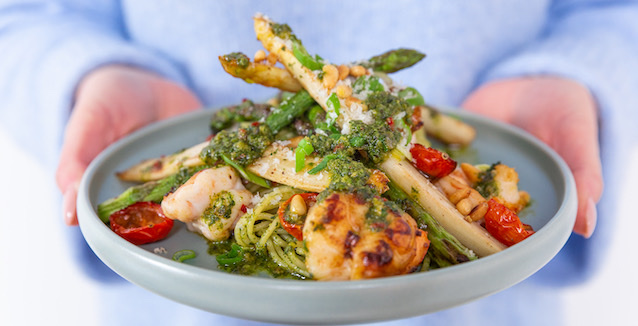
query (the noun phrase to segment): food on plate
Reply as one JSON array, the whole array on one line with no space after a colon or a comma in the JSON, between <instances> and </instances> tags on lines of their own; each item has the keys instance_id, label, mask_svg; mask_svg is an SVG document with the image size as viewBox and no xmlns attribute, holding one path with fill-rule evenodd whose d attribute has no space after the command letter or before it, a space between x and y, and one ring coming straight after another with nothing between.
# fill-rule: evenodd
<instances>
[{"instance_id":1,"label":"food on plate","mask_svg":"<svg viewBox=\"0 0 638 326\"><path fill-rule=\"evenodd\" d=\"M273 276L320 280L353 280L421 272L465 262L496 253L529 237L534 231L516 215L530 203L529 194L518 189L518 174L504 163L458 162L445 151L449 147L469 147L476 134L473 127L428 105L416 89L395 83L388 74L410 67L424 58L423 54L411 49L392 50L366 60L335 64L308 52L291 28L259 14L254 17L255 32L265 49L257 52L253 60L238 51L218 58L228 73L247 82L280 89L280 94L263 104L248 100L212 113L210 139L176 153L144 161L117 174L121 180L140 183L98 206L98 214L104 222L139 202L155 202L165 218L185 223L190 231L200 234L208 241L220 269L239 274L267 273Z\"/></svg>"},{"instance_id":2,"label":"food on plate","mask_svg":"<svg viewBox=\"0 0 638 326\"><path fill-rule=\"evenodd\" d=\"M150 202L137 202L113 213L109 218L110 226L112 230L123 238L134 244L140 245L157 241L164 239L172 229L174 223L173 219L167 218L163 213L161 207L158 203Z\"/></svg>"}]
</instances>

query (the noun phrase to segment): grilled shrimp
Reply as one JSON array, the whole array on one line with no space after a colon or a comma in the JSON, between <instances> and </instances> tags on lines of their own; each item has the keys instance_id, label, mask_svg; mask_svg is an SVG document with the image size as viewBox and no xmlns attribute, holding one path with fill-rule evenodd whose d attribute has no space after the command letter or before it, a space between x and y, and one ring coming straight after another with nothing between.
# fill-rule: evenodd
<instances>
[{"instance_id":1,"label":"grilled shrimp","mask_svg":"<svg viewBox=\"0 0 638 326\"><path fill-rule=\"evenodd\" d=\"M170 218L179 220L187 224L188 229L200 233L210 240L217 241L227 239L237 220L243 214L242 207L247 208L251 202L252 194L244 188L240 178L232 167L225 167L205 169L195 174L185 183L174 192L166 196L161 203L162 209L165 215Z\"/></svg>"},{"instance_id":2,"label":"grilled shrimp","mask_svg":"<svg viewBox=\"0 0 638 326\"><path fill-rule=\"evenodd\" d=\"M307 248L306 267L316 280L342 280L372 278L409 273L417 268L422 261L429 246L426 232L419 229L411 216L404 212L390 207L380 198L375 198L370 202L357 198L356 194L333 193L310 209L303 228L303 236Z\"/></svg>"}]
</instances>

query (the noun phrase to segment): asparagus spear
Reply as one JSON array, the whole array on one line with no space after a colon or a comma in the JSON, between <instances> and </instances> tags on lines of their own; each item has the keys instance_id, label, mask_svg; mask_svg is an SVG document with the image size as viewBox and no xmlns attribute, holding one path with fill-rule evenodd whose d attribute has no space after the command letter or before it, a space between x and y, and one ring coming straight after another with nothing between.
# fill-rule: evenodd
<instances>
[{"instance_id":1,"label":"asparagus spear","mask_svg":"<svg viewBox=\"0 0 638 326\"><path fill-rule=\"evenodd\" d=\"M265 122L271 130L275 134L283 128L293 122L294 119L300 116L315 103L314 100L307 91L302 89L284 101L267 116Z\"/></svg>"},{"instance_id":2,"label":"asparagus spear","mask_svg":"<svg viewBox=\"0 0 638 326\"><path fill-rule=\"evenodd\" d=\"M260 84L265 86L278 88L285 91L296 92L303 88L296 79L285 69L269 65L265 63L251 62L249 57L242 53L235 52L230 54L219 56L220 63L226 72L235 77L242 79L248 83L253 83Z\"/></svg>"},{"instance_id":3,"label":"asparagus spear","mask_svg":"<svg viewBox=\"0 0 638 326\"><path fill-rule=\"evenodd\" d=\"M238 52L234 52L226 55L219 56L220 62L225 71L234 77L242 79L248 83L254 83L269 87L273 87L278 88L284 91L296 92L302 89L302 86L292 74L286 69L259 62L251 62L249 57L242 53ZM360 65L366 68L370 68L376 72L387 73L392 73L414 65L425 57L425 55L415 50L402 48L389 51L380 55L375 56L369 59L356 62L350 65ZM301 45L297 45L297 57L304 59L305 66L309 66L315 68L320 69L323 64L307 54Z\"/></svg>"},{"instance_id":4,"label":"asparagus spear","mask_svg":"<svg viewBox=\"0 0 638 326\"><path fill-rule=\"evenodd\" d=\"M266 104L253 103L253 101L246 99L241 104L225 107L215 112L210 122L210 126L213 133L216 133L231 126L232 124L247 121L257 121L267 116L270 106Z\"/></svg>"},{"instance_id":5,"label":"asparagus spear","mask_svg":"<svg viewBox=\"0 0 638 326\"><path fill-rule=\"evenodd\" d=\"M424 54L412 49L399 48L401 49L391 50L385 53L373 57L365 61L359 62L359 64L376 72L391 73L410 67L417 63L425 57L425 54Z\"/></svg>"},{"instance_id":6,"label":"asparagus spear","mask_svg":"<svg viewBox=\"0 0 638 326\"><path fill-rule=\"evenodd\" d=\"M234 123L248 121L256 121L265 117L265 125L266 123L274 135L284 127L290 124L296 118L300 116L315 102L308 92L303 89L284 99L279 106L268 112L270 106L266 104L257 104L250 100L246 99L241 104L224 108L216 112L211 119L211 129L215 132L228 128Z\"/></svg>"},{"instance_id":7,"label":"asparagus spear","mask_svg":"<svg viewBox=\"0 0 638 326\"><path fill-rule=\"evenodd\" d=\"M192 175L206 167L204 166L196 166L198 167L182 168L176 173L160 180L152 181L130 187L118 196L114 198L109 199L98 205L97 210L99 218L105 223L108 223L110 215L117 211L137 202L147 201L160 202L167 193L173 191L187 181Z\"/></svg>"},{"instance_id":8,"label":"asparagus spear","mask_svg":"<svg viewBox=\"0 0 638 326\"><path fill-rule=\"evenodd\" d=\"M394 183L391 181L388 183L389 189L383 194L391 200L402 203L405 211L415 219L420 228L425 229L428 233L428 238L430 241L430 246L427 254L430 259L430 264L434 263L436 267L443 267L477 259L477 257L473 252L463 245L452 235L443 229L439 223L429 214L423 209L417 201L412 198Z\"/></svg>"}]
</instances>

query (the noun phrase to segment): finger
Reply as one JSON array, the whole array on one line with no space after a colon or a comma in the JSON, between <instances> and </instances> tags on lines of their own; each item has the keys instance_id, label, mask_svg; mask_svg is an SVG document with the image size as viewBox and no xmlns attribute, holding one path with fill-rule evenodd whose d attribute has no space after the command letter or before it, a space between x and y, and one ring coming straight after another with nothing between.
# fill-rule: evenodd
<instances>
[{"instance_id":1,"label":"finger","mask_svg":"<svg viewBox=\"0 0 638 326\"><path fill-rule=\"evenodd\" d=\"M76 198L79 184L86 169L94 157L102 150L103 150L114 136L111 131L104 128L98 128L101 126L110 125L95 111L82 108L80 102L74 110L68 122L64 138L64 142L60 153L60 157L56 173L56 180L58 187L63 195L62 213L65 221L69 225L77 225L76 202Z\"/></svg>"},{"instance_id":2,"label":"finger","mask_svg":"<svg viewBox=\"0 0 638 326\"><path fill-rule=\"evenodd\" d=\"M78 225L77 213L76 209L77 201L77 197L79 185L79 182L75 182L68 186L63 193L62 210L63 208L63 216L65 224L70 226L74 226Z\"/></svg>"},{"instance_id":3,"label":"finger","mask_svg":"<svg viewBox=\"0 0 638 326\"><path fill-rule=\"evenodd\" d=\"M604 187L597 135L596 119L594 113L590 115L584 114L584 110L579 112L582 114L573 114L564 119L556 126L557 136L550 145L561 155L572 171L576 185L578 200L578 211L574 228L574 232L588 238L592 235L596 225L597 215L595 204L599 201Z\"/></svg>"}]
</instances>

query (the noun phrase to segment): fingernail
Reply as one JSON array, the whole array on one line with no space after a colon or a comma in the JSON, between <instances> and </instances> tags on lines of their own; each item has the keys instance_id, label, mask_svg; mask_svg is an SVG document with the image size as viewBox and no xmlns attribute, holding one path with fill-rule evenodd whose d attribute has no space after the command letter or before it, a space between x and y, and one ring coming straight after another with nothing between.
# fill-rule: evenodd
<instances>
[{"instance_id":1,"label":"fingernail","mask_svg":"<svg viewBox=\"0 0 638 326\"><path fill-rule=\"evenodd\" d=\"M64 193L63 198L62 206L63 212L63 216L64 220L67 225L77 225L76 208L77 188L77 184L72 184L74 185L69 186Z\"/></svg>"},{"instance_id":2,"label":"fingernail","mask_svg":"<svg viewBox=\"0 0 638 326\"><path fill-rule=\"evenodd\" d=\"M596 205L593 199L589 198L587 202L585 228L585 237L588 238L592 235L596 226L597 220L597 214Z\"/></svg>"}]
</instances>

